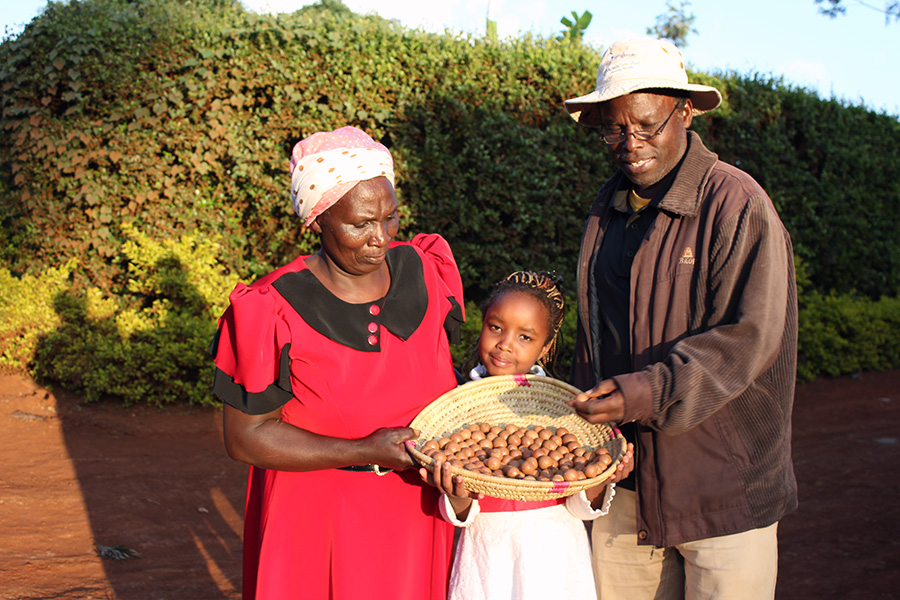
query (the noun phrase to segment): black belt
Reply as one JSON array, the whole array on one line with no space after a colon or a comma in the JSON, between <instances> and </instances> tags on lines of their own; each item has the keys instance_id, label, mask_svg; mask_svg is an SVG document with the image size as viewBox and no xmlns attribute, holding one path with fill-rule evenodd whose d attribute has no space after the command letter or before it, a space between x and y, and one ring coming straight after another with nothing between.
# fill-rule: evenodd
<instances>
[{"instance_id":1,"label":"black belt","mask_svg":"<svg viewBox=\"0 0 900 600\"><path fill-rule=\"evenodd\" d=\"M359 472L375 473L380 476L382 476L393 471L393 469L387 468L372 464L366 465L341 467L337 469L341 470Z\"/></svg>"}]
</instances>

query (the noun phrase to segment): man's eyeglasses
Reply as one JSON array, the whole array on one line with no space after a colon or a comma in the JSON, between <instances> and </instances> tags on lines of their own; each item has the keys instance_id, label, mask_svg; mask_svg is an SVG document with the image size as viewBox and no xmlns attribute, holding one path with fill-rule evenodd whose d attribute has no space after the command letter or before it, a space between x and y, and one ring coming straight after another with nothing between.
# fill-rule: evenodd
<instances>
[{"instance_id":1,"label":"man's eyeglasses","mask_svg":"<svg viewBox=\"0 0 900 600\"><path fill-rule=\"evenodd\" d=\"M606 144L611 145L619 144L627 139L628 135L633 135L637 140L644 141L649 141L660 135L675 112L679 107L679 103L676 104L672 111L665 121L661 124L659 128L654 131L639 130L630 132L621 130L613 132L601 129L600 132L601 138Z\"/></svg>"}]
</instances>

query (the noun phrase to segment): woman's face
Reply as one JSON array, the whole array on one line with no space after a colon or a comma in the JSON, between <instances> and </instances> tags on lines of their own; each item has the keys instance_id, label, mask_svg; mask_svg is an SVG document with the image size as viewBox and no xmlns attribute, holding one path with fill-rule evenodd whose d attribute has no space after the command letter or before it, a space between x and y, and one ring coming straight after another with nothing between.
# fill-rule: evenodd
<instances>
[{"instance_id":1,"label":"woman's face","mask_svg":"<svg viewBox=\"0 0 900 600\"><path fill-rule=\"evenodd\" d=\"M549 314L547 308L537 299L526 293L515 291L508 291L501 295L485 312L478 347L479 358L489 375L518 374L526 374L549 349Z\"/></svg>"},{"instance_id":2,"label":"woman's face","mask_svg":"<svg viewBox=\"0 0 900 600\"><path fill-rule=\"evenodd\" d=\"M374 272L383 267L389 243L398 232L399 222L396 199L392 185L384 176L360 182L338 201L313 221L310 229L319 234L323 253L342 270L352 275L362 275Z\"/></svg>"}]
</instances>

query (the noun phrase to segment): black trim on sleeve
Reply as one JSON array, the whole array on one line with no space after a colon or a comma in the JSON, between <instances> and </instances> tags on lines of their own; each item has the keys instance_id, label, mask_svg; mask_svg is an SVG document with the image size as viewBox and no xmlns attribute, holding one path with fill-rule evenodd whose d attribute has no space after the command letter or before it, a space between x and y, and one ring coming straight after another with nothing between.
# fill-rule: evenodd
<instances>
[{"instance_id":1,"label":"black trim on sleeve","mask_svg":"<svg viewBox=\"0 0 900 600\"><path fill-rule=\"evenodd\" d=\"M208 347L208 351L211 357L215 358L217 353L218 345L221 332L221 329L218 329L212 338Z\"/></svg>"},{"instance_id":2,"label":"black trim on sleeve","mask_svg":"<svg viewBox=\"0 0 900 600\"><path fill-rule=\"evenodd\" d=\"M462 309L455 297L450 296L447 298L450 302L452 307L445 318L444 324L444 328L448 336L450 344L461 344L461 327L464 320Z\"/></svg>"},{"instance_id":3,"label":"black trim on sleeve","mask_svg":"<svg viewBox=\"0 0 900 600\"><path fill-rule=\"evenodd\" d=\"M253 393L247 392L243 386L234 382L235 380L217 367L213 385L213 392L227 404L247 414L256 415L264 414L274 411L288 402L293 396L290 380L290 359L289 355L290 343L282 349L280 360L278 380L267 387L264 391Z\"/></svg>"}]
</instances>

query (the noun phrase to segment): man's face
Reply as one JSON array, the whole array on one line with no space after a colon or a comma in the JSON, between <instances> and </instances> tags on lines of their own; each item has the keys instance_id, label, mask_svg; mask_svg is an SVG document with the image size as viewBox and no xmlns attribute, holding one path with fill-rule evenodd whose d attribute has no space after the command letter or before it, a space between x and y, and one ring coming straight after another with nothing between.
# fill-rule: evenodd
<instances>
[{"instance_id":1,"label":"man's face","mask_svg":"<svg viewBox=\"0 0 900 600\"><path fill-rule=\"evenodd\" d=\"M650 199L660 183L668 175L681 159L687 147L687 130L692 120L692 105L689 98L683 107L675 110L677 99L673 97L642 92L637 92L602 103L600 109L602 131L606 134L641 131L655 132L665 123L662 133L646 142L628 134L624 141L606 146L612 159L633 184L639 196Z\"/></svg>"}]
</instances>

